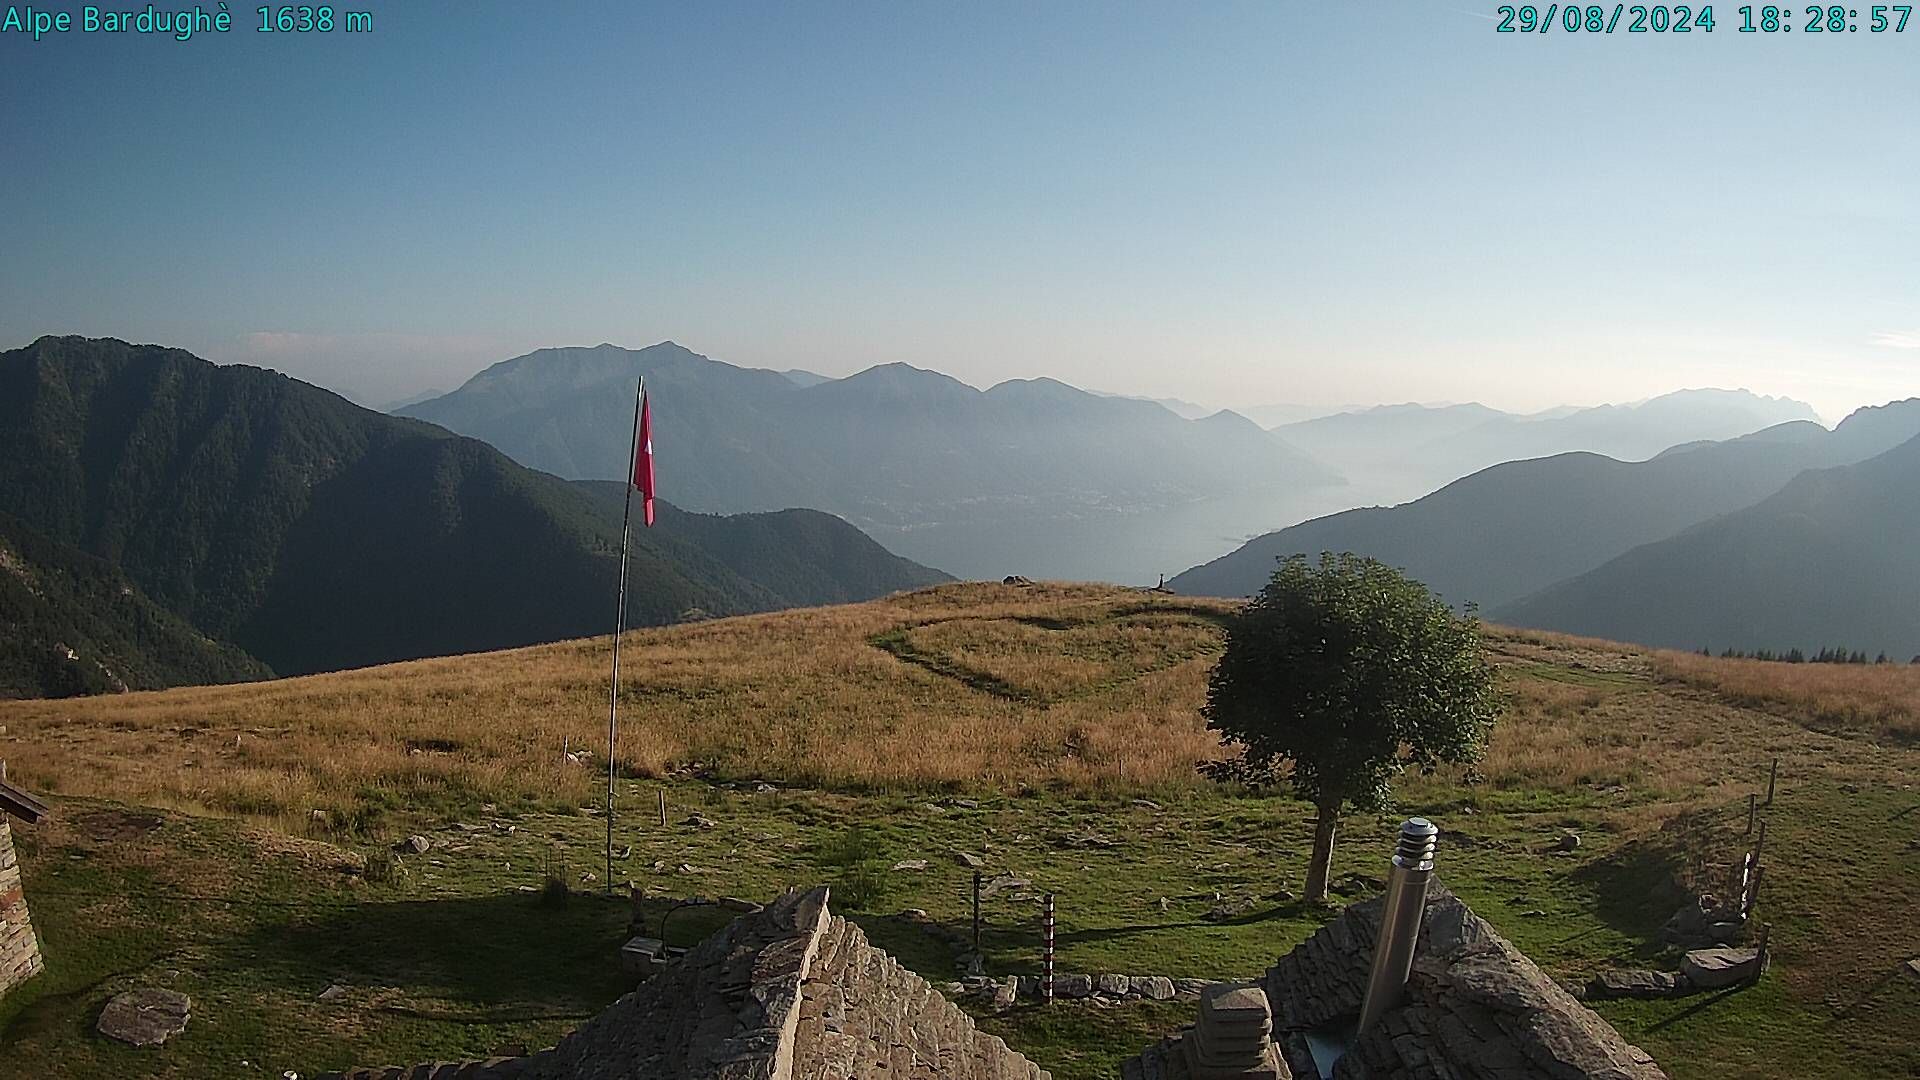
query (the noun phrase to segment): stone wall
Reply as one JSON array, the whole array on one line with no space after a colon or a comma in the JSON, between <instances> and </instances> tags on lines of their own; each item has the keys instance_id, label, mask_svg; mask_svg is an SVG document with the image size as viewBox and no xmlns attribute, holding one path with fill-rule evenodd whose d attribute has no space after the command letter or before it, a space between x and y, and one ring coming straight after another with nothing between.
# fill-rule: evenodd
<instances>
[{"instance_id":1,"label":"stone wall","mask_svg":"<svg viewBox=\"0 0 1920 1080\"><path fill-rule=\"evenodd\" d=\"M0 815L0 995L28 979L42 970L43 963L36 935L31 924L23 889L21 872L8 823Z\"/></svg>"},{"instance_id":2,"label":"stone wall","mask_svg":"<svg viewBox=\"0 0 1920 1080\"><path fill-rule=\"evenodd\" d=\"M977 1030L970 1017L932 985L868 942L859 927L835 915L826 924L803 986L792 1073L793 1080L843 1080L848 1077L947 1078L954 1080L1043 1080L1049 1075L995 1036Z\"/></svg>"}]
</instances>

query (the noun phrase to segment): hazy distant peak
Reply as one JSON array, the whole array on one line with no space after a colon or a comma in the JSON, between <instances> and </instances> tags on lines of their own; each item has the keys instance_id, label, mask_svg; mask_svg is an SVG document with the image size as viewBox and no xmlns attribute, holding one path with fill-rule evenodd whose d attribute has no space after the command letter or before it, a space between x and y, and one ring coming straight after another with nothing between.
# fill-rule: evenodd
<instances>
[{"instance_id":1,"label":"hazy distant peak","mask_svg":"<svg viewBox=\"0 0 1920 1080\"><path fill-rule=\"evenodd\" d=\"M1905 399L1895 400L1883 405L1862 406L1847 415L1836 428L1837 430L1850 424L1859 424L1870 423L1878 419L1914 411L1920 411L1920 397L1912 397Z\"/></svg>"},{"instance_id":2,"label":"hazy distant peak","mask_svg":"<svg viewBox=\"0 0 1920 1080\"><path fill-rule=\"evenodd\" d=\"M1074 386L1049 377L1005 380L989 388L986 394L1004 397L1016 397L1056 401L1078 401L1112 396L1094 394Z\"/></svg>"},{"instance_id":3,"label":"hazy distant peak","mask_svg":"<svg viewBox=\"0 0 1920 1080\"><path fill-rule=\"evenodd\" d=\"M1193 422L1224 427L1241 427L1258 432L1266 432L1257 423L1236 411L1229 409L1221 409Z\"/></svg>"},{"instance_id":4,"label":"hazy distant peak","mask_svg":"<svg viewBox=\"0 0 1920 1080\"><path fill-rule=\"evenodd\" d=\"M813 392L838 392L880 394L892 397L937 394L956 394L977 395L981 391L946 374L897 361L871 367L842 379L830 381L813 388Z\"/></svg>"},{"instance_id":5,"label":"hazy distant peak","mask_svg":"<svg viewBox=\"0 0 1920 1080\"><path fill-rule=\"evenodd\" d=\"M1738 441L1746 441L1772 443L1797 443L1813 441L1822 438L1828 433L1828 429L1816 420L1801 419L1783 422L1740 437Z\"/></svg>"},{"instance_id":6,"label":"hazy distant peak","mask_svg":"<svg viewBox=\"0 0 1920 1080\"><path fill-rule=\"evenodd\" d=\"M1909 398L1877 406L1867 406L1854 410L1836 426L1833 433L1837 441L1848 448L1854 458L1863 458L1899 445L1920 432L1920 398Z\"/></svg>"},{"instance_id":7,"label":"hazy distant peak","mask_svg":"<svg viewBox=\"0 0 1920 1080\"><path fill-rule=\"evenodd\" d=\"M1784 396L1761 395L1745 388L1724 388L1700 387L1676 390L1634 403L1596 406L1594 410L1607 409L1642 411L1656 411L1669 408L1710 407L1725 407L1754 410L1777 416L1780 420L1795 419L1817 419L1817 415L1809 404Z\"/></svg>"}]
</instances>

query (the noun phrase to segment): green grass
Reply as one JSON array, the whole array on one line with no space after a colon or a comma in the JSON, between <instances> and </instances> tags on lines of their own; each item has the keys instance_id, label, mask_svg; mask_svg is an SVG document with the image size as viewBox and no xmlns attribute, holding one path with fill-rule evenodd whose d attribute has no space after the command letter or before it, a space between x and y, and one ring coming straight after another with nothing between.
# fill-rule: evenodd
<instances>
[{"instance_id":1,"label":"green grass","mask_svg":"<svg viewBox=\"0 0 1920 1080\"><path fill-rule=\"evenodd\" d=\"M328 848L206 819L148 814L130 827L109 803L64 799L54 824L19 829L33 915L45 939L49 972L0 1003L0 1054L32 1076L237 1077L463 1056L548 1044L626 989L614 957L628 920L628 903L603 896L604 824L592 815L473 816L481 831L435 828L427 855L401 857L391 884L364 883ZM1033 883L985 902L983 948L992 974L1038 971L1038 893L1057 893L1062 970L1218 978L1253 977L1331 914L1280 894L1299 889L1310 833L1310 811L1291 799L1210 793L1153 806L1042 794L978 799L859 795L627 781L615 878L648 888L647 927L656 932L672 897L766 897L787 886L832 880L854 862L926 858L927 870L888 872L884 901L850 912L876 942L937 983L953 978L951 951L894 911L915 906L955 929L967 926L971 872L955 855L964 850ZM1768 916L1774 925L1777 968L1759 988L1726 995L1598 1007L1678 1077L1897 1075L1920 1064L1908 1033L1920 1019L1920 996L1910 980L1877 977L1920 949L1904 919L1920 901L1906 851L1920 797L1897 789L1803 785L1784 792L1772 815ZM1744 804L1693 819L1690 832L1621 839L1609 809L1478 811L1445 804L1403 808L1432 814L1444 827L1443 879L1552 975L1583 980L1606 966L1671 963L1655 935L1680 898L1671 885L1688 845L1724 843L1744 822ZM1065 1080L1113 1075L1117 1061L1191 1019L1189 1005L1021 1008L984 1022ZM106 996L133 984L177 987L197 1002L190 1031L165 1049L138 1053L97 1039L88 1029ZM1380 875L1393 821L1349 819L1335 877ZM667 936L690 945L730 917L716 906L674 912ZM1815 961L1843 950L1862 975L1844 986L1806 985ZM561 864L577 891L562 908L542 907L536 888ZM1561 827L1579 828L1584 842L1571 855L1547 850ZM669 791L669 827L657 824L655 789ZM1223 900L1246 910L1219 922L1208 915ZM314 998L335 981L350 991L332 1004ZM678 824L697 809L715 828Z\"/></svg>"},{"instance_id":2,"label":"green grass","mask_svg":"<svg viewBox=\"0 0 1920 1080\"><path fill-rule=\"evenodd\" d=\"M626 988L615 961L629 906L604 897L604 822L593 812L602 762L569 763L557 748L597 745L605 670L587 642L246 687L0 707L0 745L29 784L58 793L54 821L15 830L50 969L0 1005L0 1074L67 1077L255 1077L545 1046ZM954 976L952 948L899 911L918 907L949 929L967 927L971 875L961 851L1026 881L983 904L982 945L990 974L1037 972L1039 895L1057 894L1062 969L1211 978L1253 977L1332 914L1300 900L1313 812L1298 801L1204 782L1193 765L1219 748L1194 715L1203 692L1211 619L1197 612L1132 610L1135 598L1076 587L952 587L873 604L718 623L649 635L634 653L647 700L624 735L615 880L646 888L645 928L691 945L730 917L718 906L674 907L689 896L759 898L824 881L875 942L938 984ZM1442 827L1441 878L1553 976L1581 983L1606 967L1674 965L1658 931L1692 887L1719 889L1745 846L1745 802L1780 758L1761 916L1773 925L1776 966L1761 985L1731 994L1596 1006L1680 1080L1751 1076L1825 1080L1920 1074L1920 984L1896 973L1920 948L1920 753L1863 729L1812 731L1799 698L1759 708L1705 680L1749 675L1712 666L1692 681L1660 675L1659 656L1575 638L1501 634L1490 643L1513 701L1476 780L1462 769L1402 778L1400 813L1430 816ZM981 1019L1064 1080L1112 1076L1115 1063L1191 1017L1191 1006L1056 1004ZM107 995L134 984L181 987L199 1002L193 1026L174 1046L143 1054L102 1043L89 1029ZM1344 821L1334 880L1382 876L1396 816ZM346 870L414 830L435 842L372 883ZM184 814L124 811L87 793L213 813L255 813L254 827ZM1891 672L1847 690L1877 700L1905 691ZM541 903L550 872L576 890L563 906ZM317 806L329 815L316 839L291 838ZM1582 837L1574 852L1552 850L1563 828ZM331 1004L314 998L334 981L349 991Z\"/></svg>"}]
</instances>

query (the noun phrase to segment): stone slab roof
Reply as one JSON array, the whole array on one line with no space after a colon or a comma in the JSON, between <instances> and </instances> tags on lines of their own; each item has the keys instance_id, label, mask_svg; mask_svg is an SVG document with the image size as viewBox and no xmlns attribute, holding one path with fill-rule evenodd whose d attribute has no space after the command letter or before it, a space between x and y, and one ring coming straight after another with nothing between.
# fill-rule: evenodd
<instances>
[{"instance_id":1,"label":"stone slab roof","mask_svg":"<svg viewBox=\"0 0 1920 1080\"><path fill-rule=\"evenodd\" d=\"M1644 1051L1626 1042L1605 1020L1576 1000L1436 880L1432 882L1405 1001L1352 1043L1328 1080L1664 1080L1665 1074ZM1352 905L1273 966L1263 982L1275 1014L1275 1036L1298 1078L1319 1076L1305 1047L1304 1033L1358 1015L1364 996L1384 897Z\"/></svg>"}]
</instances>

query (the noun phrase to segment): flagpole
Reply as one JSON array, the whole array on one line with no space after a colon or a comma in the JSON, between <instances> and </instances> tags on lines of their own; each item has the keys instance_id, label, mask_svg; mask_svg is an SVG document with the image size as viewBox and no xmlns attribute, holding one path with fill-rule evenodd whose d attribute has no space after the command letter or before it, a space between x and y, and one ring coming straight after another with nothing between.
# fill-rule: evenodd
<instances>
[{"instance_id":1,"label":"flagpole","mask_svg":"<svg viewBox=\"0 0 1920 1080\"><path fill-rule=\"evenodd\" d=\"M631 509L631 498L634 488L634 464L637 459L642 397L644 392L644 375L637 382L632 436L624 486L624 503L616 624L612 647L612 674L610 691L607 766L607 784L605 800L606 835L606 867L605 888L610 895L613 890L613 876L614 792L616 780L616 744L620 646L624 625Z\"/></svg>"}]
</instances>

